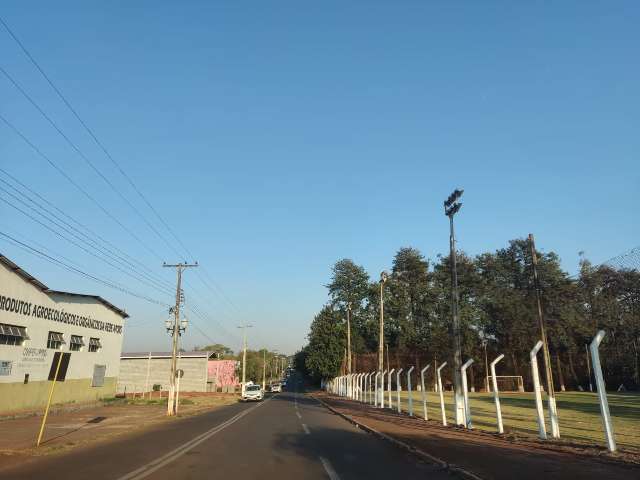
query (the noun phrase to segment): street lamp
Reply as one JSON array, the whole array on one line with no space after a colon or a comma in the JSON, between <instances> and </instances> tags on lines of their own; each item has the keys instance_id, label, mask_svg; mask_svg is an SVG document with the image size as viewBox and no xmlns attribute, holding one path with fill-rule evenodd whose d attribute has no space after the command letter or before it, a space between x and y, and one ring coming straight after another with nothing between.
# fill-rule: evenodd
<instances>
[{"instance_id":1,"label":"street lamp","mask_svg":"<svg viewBox=\"0 0 640 480\"><path fill-rule=\"evenodd\" d=\"M455 420L457 425L464 425L464 401L462 389L462 379L460 370L462 365L461 356L461 339L460 324L458 314L458 292L455 241L454 226L454 216L460 209L463 204L458 201L463 194L463 190L455 189L448 198L444 202L444 207L445 215L450 219L450 252L451 274L452 302L452 324L454 348L454 356L453 360L455 413Z\"/></svg>"},{"instance_id":2,"label":"street lamp","mask_svg":"<svg viewBox=\"0 0 640 480\"><path fill-rule=\"evenodd\" d=\"M379 336L379 347L378 370L383 372L384 366L384 285L388 279L388 273L384 270L380 275L380 313Z\"/></svg>"}]
</instances>

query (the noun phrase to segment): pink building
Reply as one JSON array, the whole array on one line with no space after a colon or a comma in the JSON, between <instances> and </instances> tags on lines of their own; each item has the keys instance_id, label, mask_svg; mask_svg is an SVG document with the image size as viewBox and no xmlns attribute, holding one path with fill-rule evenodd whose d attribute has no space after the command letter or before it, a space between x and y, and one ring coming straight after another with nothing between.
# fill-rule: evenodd
<instances>
[{"instance_id":1,"label":"pink building","mask_svg":"<svg viewBox=\"0 0 640 480\"><path fill-rule=\"evenodd\" d=\"M238 364L239 362L235 360L208 360L208 382L213 390L220 388L224 390L230 388L234 388L239 385L239 379L236 373Z\"/></svg>"}]
</instances>

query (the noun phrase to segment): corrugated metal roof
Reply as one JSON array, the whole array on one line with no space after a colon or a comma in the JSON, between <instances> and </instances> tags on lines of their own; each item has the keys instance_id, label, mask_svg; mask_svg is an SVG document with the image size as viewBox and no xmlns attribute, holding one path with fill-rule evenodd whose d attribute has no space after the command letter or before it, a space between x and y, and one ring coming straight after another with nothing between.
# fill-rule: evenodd
<instances>
[{"instance_id":1,"label":"corrugated metal roof","mask_svg":"<svg viewBox=\"0 0 640 480\"><path fill-rule=\"evenodd\" d=\"M44 284L14 263L5 256L0 253L0 262L12 271L29 283L31 283L43 292L47 294L56 294L65 295L95 299L111 310L118 314L124 318L128 318L129 316L124 310L117 307L101 297L96 295L91 295L60 291L50 289Z\"/></svg>"}]
</instances>

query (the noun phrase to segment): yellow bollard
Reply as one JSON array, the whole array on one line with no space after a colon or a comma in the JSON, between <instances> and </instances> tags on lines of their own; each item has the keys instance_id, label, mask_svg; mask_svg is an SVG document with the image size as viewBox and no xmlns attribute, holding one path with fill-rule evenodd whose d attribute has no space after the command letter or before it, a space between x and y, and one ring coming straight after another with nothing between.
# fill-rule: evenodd
<instances>
[{"instance_id":1,"label":"yellow bollard","mask_svg":"<svg viewBox=\"0 0 640 480\"><path fill-rule=\"evenodd\" d=\"M46 407L41 426L38 437L36 446L38 447L40 445L49 411L55 386L57 379L62 359L64 353L60 352L53 381L51 387Z\"/></svg>"}]
</instances>

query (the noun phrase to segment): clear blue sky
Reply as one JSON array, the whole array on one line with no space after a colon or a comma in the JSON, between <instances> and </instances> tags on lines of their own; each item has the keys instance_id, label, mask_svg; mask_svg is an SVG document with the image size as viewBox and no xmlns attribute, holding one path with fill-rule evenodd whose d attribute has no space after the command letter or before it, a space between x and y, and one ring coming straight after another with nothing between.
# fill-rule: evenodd
<instances>
[{"instance_id":1,"label":"clear blue sky","mask_svg":"<svg viewBox=\"0 0 640 480\"><path fill-rule=\"evenodd\" d=\"M205 287L193 271L186 272L188 299L195 287L209 322L193 318L211 339L239 348L237 323L251 322L250 345L292 352L304 344L309 322L325 300L330 267L338 259L349 256L377 277L399 247L412 245L431 258L448 249L448 223L441 203L454 187L465 188L464 207L458 217L459 246L471 254L501 248L510 239L534 233L540 250L558 252L567 271L575 274L580 250L596 264L639 244L640 116L640 4L636 2L377 2L37 2L3 1L0 14L115 157L176 231L230 300ZM173 273L88 201L5 126L0 123L0 166L172 283ZM0 112L168 262L181 260L116 196L1 74ZM53 288L103 295L132 313L125 335L126 350L168 349L164 309L87 281L0 241L0 250ZM0 65L17 80L91 160L130 198L171 242L168 235L0 26ZM1 203L0 230L38 244L79 263L88 272L106 276L169 303L171 299L113 270ZM185 336L186 347L209 342L193 327Z\"/></svg>"}]
</instances>

